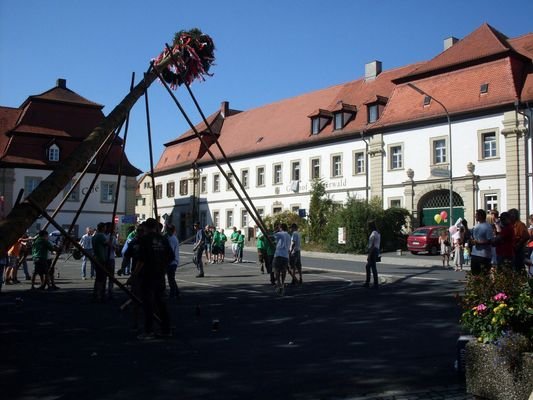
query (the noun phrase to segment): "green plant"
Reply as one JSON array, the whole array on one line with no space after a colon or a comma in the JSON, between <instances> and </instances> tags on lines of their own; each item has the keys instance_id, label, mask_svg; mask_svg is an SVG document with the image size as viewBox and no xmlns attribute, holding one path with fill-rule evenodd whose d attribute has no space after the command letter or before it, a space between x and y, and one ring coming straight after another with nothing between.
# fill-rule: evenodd
<instances>
[{"instance_id":1,"label":"green plant","mask_svg":"<svg viewBox=\"0 0 533 400\"><path fill-rule=\"evenodd\" d=\"M462 326L477 338L481 343L495 343L507 334L512 333L523 335L533 345L533 279L528 279L525 274L506 269L502 269L491 274L472 275L468 273L464 296L461 299L463 310L461 321Z\"/></svg>"}]
</instances>

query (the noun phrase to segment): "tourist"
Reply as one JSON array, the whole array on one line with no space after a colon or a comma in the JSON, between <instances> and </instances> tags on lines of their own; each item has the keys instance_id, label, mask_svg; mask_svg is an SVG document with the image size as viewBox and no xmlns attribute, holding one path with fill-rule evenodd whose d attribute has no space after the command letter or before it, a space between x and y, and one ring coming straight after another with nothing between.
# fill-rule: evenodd
<instances>
[{"instance_id":1,"label":"tourist","mask_svg":"<svg viewBox=\"0 0 533 400\"><path fill-rule=\"evenodd\" d=\"M379 282L377 268L377 263L380 252L381 236L377 229L376 223L373 221L368 222L368 229L370 233L368 241L368 251L367 262L365 267L366 271L366 279L364 287L368 288L370 285L370 276L372 271L373 279L373 288L377 289L379 286Z\"/></svg>"},{"instance_id":2,"label":"tourist","mask_svg":"<svg viewBox=\"0 0 533 400\"><path fill-rule=\"evenodd\" d=\"M486 222L486 212L482 209L478 209L475 214L475 218L477 223L472 230L471 266L471 273L474 275L478 275L482 273L487 274L490 272L491 267L492 249L493 229L491 225Z\"/></svg>"}]
</instances>

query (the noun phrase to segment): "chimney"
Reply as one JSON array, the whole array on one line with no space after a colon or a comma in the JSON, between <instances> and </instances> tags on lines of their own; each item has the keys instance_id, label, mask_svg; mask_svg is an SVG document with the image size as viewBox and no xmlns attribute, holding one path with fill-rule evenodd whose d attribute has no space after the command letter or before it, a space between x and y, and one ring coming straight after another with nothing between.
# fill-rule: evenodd
<instances>
[{"instance_id":1,"label":"chimney","mask_svg":"<svg viewBox=\"0 0 533 400\"><path fill-rule=\"evenodd\" d=\"M59 78L56 83L56 87L64 89L66 89L66 79Z\"/></svg>"},{"instance_id":2,"label":"chimney","mask_svg":"<svg viewBox=\"0 0 533 400\"><path fill-rule=\"evenodd\" d=\"M453 46L453 45L459 41L460 40L454 37L449 37L444 40L444 51L448 49Z\"/></svg>"},{"instance_id":3,"label":"chimney","mask_svg":"<svg viewBox=\"0 0 533 400\"><path fill-rule=\"evenodd\" d=\"M380 61L376 61L376 60L369 63L365 64L365 81L372 80L376 78L382 71L382 62Z\"/></svg>"},{"instance_id":4,"label":"chimney","mask_svg":"<svg viewBox=\"0 0 533 400\"><path fill-rule=\"evenodd\" d=\"M229 102L227 101L223 101L222 103L221 101L221 106L220 110L223 118L227 118L225 117L228 116L229 112Z\"/></svg>"}]
</instances>

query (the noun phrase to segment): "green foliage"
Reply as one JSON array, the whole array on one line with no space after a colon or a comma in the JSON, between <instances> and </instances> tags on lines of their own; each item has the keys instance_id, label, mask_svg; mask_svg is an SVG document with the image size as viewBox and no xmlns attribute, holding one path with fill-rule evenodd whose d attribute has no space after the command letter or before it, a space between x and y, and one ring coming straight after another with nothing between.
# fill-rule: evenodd
<instances>
[{"instance_id":1,"label":"green foliage","mask_svg":"<svg viewBox=\"0 0 533 400\"><path fill-rule=\"evenodd\" d=\"M263 221L267 228L268 229L273 228L281 223L286 223L289 228L293 223L297 224L297 225L303 241L308 234L308 224L306 220L302 218L296 213L289 211L285 211L274 215L269 215L263 218Z\"/></svg>"},{"instance_id":2,"label":"green foliage","mask_svg":"<svg viewBox=\"0 0 533 400\"><path fill-rule=\"evenodd\" d=\"M461 299L463 310L461 321L462 326L472 334L477 337L479 341L485 343L496 342L510 332L523 335L533 344L533 284L524 273L520 273L507 269L502 269L490 274L474 275L468 274L464 295Z\"/></svg>"},{"instance_id":3,"label":"green foliage","mask_svg":"<svg viewBox=\"0 0 533 400\"><path fill-rule=\"evenodd\" d=\"M368 222L372 220L376 222L376 225L381 235L381 240L382 250L394 250L399 248L403 248L404 244L401 232L403 226L406 222L409 213L406 209L397 208L383 209L379 198L375 198L368 202L360 199L350 198L343 208L337 209L328 226L327 233L327 248L331 251L339 252L366 253L369 233L368 228ZM347 235L346 244L342 245L338 244L338 227L346 227Z\"/></svg>"},{"instance_id":4,"label":"green foliage","mask_svg":"<svg viewBox=\"0 0 533 400\"><path fill-rule=\"evenodd\" d=\"M315 179L312 183L310 204L309 209L309 240L313 242L323 242L327 236L327 232L326 228L330 216L333 210L333 203L326 193L326 188L322 179Z\"/></svg>"}]
</instances>

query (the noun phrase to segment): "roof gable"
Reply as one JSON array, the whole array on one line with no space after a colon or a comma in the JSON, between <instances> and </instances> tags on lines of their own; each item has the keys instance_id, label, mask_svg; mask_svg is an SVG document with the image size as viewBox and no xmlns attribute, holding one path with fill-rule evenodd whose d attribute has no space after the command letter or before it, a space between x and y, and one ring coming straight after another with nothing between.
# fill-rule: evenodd
<instances>
[{"instance_id":1,"label":"roof gable","mask_svg":"<svg viewBox=\"0 0 533 400\"><path fill-rule=\"evenodd\" d=\"M507 37L486 23L458 42L429 61L421 65L399 79L399 81L405 81L417 77L417 78L448 69L456 68L475 61L485 59L488 57L506 54L511 50L511 46L507 43Z\"/></svg>"}]
</instances>

